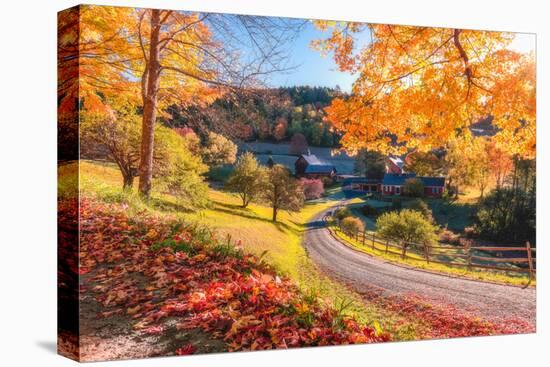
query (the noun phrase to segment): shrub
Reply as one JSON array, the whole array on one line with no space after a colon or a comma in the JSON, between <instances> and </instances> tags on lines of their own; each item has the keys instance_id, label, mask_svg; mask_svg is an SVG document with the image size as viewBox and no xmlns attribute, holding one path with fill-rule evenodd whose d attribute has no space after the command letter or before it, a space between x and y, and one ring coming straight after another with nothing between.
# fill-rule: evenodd
<instances>
[{"instance_id":1,"label":"shrub","mask_svg":"<svg viewBox=\"0 0 550 367\"><path fill-rule=\"evenodd\" d=\"M379 214L379 212L378 208L375 207L368 204L366 204L361 207L361 212L366 216L375 216Z\"/></svg>"},{"instance_id":2,"label":"shrub","mask_svg":"<svg viewBox=\"0 0 550 367\"><path fill-rule=\"evenodd\" d=\"M466 237L471 238L476 236L477 235L476 228L473 226L469 226L464 228L464 233Z\"/></svg>"},{"instance_id":3,"label":"shrub","mask_svg":"<svg viewBox=\"0 0 550 367\"><path fill-rule=\"evenodd\" d=\"M409 205L409 209L414 210L419 212L423 215L425 219L432 223L433 223L433 219L432 212L428 205L424 200L420 199L414 199Z\"/></svg>"},{"instance_id":4,"label":"shrub","mask_svg":"<svg viewBox=\"0 0 550 367\"><path fill-rule=\"evenodd\" d=\"M340 221L347 217L351 216L351 214L350 210L346 207L341 207L334 212L334 217Z\"/></svg>"},{"instance_id":5,"label":"shrub","mask_svg":"<svg viewBox=\"0 0 550 367\"><path fill-rule=\"evenodd\" d=\"M441 242L458 245L460 240L460 236L451 231L447 229L443 229L439 235L439 239Z\"/></svg>"},{"instance_id":6,"label":"shrub","mask_svg":"<svg viewBox=\"0 0 550 367\"><path fill-rule=\"evenodd\" d=\"M364 225L362 221L358 218L349 216L345 218L344 218L341 223L341 227L344 232L349 235L355 234L360 231L364 231Z\"/></svg>"},{"instance_id":7,"label":"shrub","mask_svg":"<svg viewBox=\"0 0 550 367\"><path fill-rule=\"evenodd\" d=\"M417 178L410 178L406 180L405 179L405 183L403 187L403 191L404 195L411 197L423 197L424 195L424 186L421 180Z\"/></svg>"},{"instance_id":8,"label":"shrub","mask_svg":"<svg viewBox=\"0 0 550 367\"><path fill-rule=\"evenodd\" d=\"M333 186L335 183L335 182L332 178L328 177L322 177L321 180L323 184L323 187L326 188Z\"/></svg>"},{"instance_id":9,"label":"shrub","mask_svg":"<svg viewBox=\"0 0 550 367\"><path fill-rule=\"evenodd\" d=\"M324 188L323 183L320 179L315 179L301 178L300 182L303 188L306 201L307 200L317 199L322 196L324 192Z\"/></svg>"}]
</instances>

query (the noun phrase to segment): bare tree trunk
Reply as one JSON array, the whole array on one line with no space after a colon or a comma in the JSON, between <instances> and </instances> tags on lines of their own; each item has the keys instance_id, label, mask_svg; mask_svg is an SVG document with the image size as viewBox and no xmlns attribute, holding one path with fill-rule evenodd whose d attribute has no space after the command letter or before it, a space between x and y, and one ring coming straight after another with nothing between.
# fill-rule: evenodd
<instances>
[{"instance_id":1,"label":"bare tree trunk","mask_svg":"<svg viewBox=\"0 0 550 367\"><path fill-rule=\"evenodd\" d=\"M142 124L142 129L141 150L139 172L139 191L144 197L149 198L151 189L152 181L153 152L154 146L154 128L156 119L157 97L160 73L159 51L160 29L160 11L153 9L151 15L151 33L150 38L148 68L146 84L146 92L144 95L144 108Z\"/></svg>"}]
</instances>

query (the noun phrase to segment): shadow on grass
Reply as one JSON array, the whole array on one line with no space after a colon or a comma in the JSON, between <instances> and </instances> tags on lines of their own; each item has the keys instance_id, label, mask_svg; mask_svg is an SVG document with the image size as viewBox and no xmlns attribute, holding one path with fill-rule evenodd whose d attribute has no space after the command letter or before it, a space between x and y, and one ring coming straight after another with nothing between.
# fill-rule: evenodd
<instances>
[{"instance_id":1,"label":"shadow on grass","mask_svg":"<svg viewBox=\"0 0 550 367\"><path fill-rule=\"evenodd\" d=\"M299 234L299 231L285 223L279 222L274 222L270 219L261 217L257 215L253 214L253 210L246 208L242 208L241 206L237 205L222 203L215 201L213 202L218 206L213 210L233 215L236 215L245 218L259 221L272 224L281 232L287 231L292 232Z\"/></svg>"}]
</instances>

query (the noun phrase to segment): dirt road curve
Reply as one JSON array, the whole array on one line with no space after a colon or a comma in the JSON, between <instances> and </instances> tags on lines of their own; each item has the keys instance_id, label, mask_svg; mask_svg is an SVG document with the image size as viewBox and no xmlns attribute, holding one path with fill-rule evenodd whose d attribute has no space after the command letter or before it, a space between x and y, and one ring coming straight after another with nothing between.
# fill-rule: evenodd
<instances>
[{"instance_id":1,"label":"dirt road curve","mask_svg":"<svg viewBox=\"0 0 550 367\"><path fill-rule=\"evenodd\" d=\"M310 257L328 274L351 285L358 293L367 293L371 291L380 292L384 295L395 295L413 293L435 301L451 304L468 314L472 314L490 321L500 321L512 318L517 318L525 321L534 326L536 317L536 293L534 288L524 289L517 287L494 284L444 276L402 267L351 249L332 237L322 220L328 211L318 214L310 223L305 235L303 243Z\"/></svg>"}]
</instances>

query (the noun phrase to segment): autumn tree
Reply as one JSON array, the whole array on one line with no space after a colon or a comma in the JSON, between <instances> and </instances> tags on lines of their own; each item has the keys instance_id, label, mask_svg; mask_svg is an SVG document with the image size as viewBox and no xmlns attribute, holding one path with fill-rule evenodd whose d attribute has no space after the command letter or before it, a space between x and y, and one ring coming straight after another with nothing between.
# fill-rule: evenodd
<instances>
[{"instance_id":1,"label":"autumn tree","mask_svg":"<svg viewBox=\"0 0 550 367\"><path fill-rule=\"evenodd\" d=\"M360 150L355 158L355 162L354 169L357 173L364 174L366 178L371 178L380 179L384 176L385 170L385 163L386 157L378 152L374 151Z\"/></svg>"},{"instance_id":2,"label":"autumn tree","mask_svg":"<svg viewBox=\"0 0 550 367\"><path fill-rule=\"evenodd\" d=\"M273 222L276 222L279 210L284 210L297 212L301 209L304 203L304 195L303 190L298 181L291 176L288 169L282 165L276 164L268 171L267 178L267 182L263 191L263 198L272 208L272 218Z\"/></svg>"},{"instance_id":3,"label":"autumn tree","mask_svg":"<svg viewBox=\"0 0 550 367\"><path fill-rule=\"evenodd\" d=\"M251 201L259 198L265 186L267 173L265 168L262 168L253 154L249 152L246 152L239 157L234 169L225 186L229 190L238 194L242 201L242 207L246 208Z\"/></svg>"},{"instance_id":4,"label":"autumn tree","mask_svg":"<svg viewBox=\"0 0 550 367\"><path fill-rule=\"evenodd\" d=\"M408 178L407 180L406 178L403 188L403 192L406 196L419 198L424 196L424 185L422 181L418 178Z\"/></svg>"},{"instance_id":5,"label":"autumn tree","mask_svg":"<svg viewBox=\"0 0 550 367\"><path fill-rule=\"evenodd\" d=\"M304 135L300 133L294 133L292 136L290 143L289 150L289 154L295 155L299 155L307 153L308 146L307 141Z\"/></svg>"},{"instance_id":6,"label":"autumn tree","mask_svg":"<svg viewBox=\"0 0 550 367\"><path fill-rule=\"evenodd\" d=\"M288 123L287 119L284 117L279 117L276 121L273 130L273 136L275 140L279 141L283 140L286 136L287 131Z\"/></svg>"},{"instance_id":7,"label":"autumn tree","mask_svg":"<svg viewBox=\"0 0 550 367\"><path fill-rule=\"evenodd\" d=\"M405 171L414 173L420 176L441 176L444 172L444 160L433 152L423 152L415 151L407 155L405 159L405 166L404 164Z\"/></svg>"},{"instance_id":8,"label":"autumn tree","mask_svg":"<svg viewBox=\"0 0 550 367\"><path fill-rule=\"evenodd\" d=\"M123 180L123 189L127 190L133 188L134 178L138 176L140 136L141 135L140 126L141 117L136 114L130 114L116 118L96 113L96 114L87 113L81 115L80 129L81 135L81 156L90 159L105 158L110 161L114 162L120 170Z\"/></svg>"},{"instance_id":9,"label":"autumn tree","mask_svg":"<svg viewBox=\"0 0 550 367\"><path fill-rule=\"evenodd\" d=\"M507 178L511 171L513 166L513 160L506 152L501 149L497 147L496 143L492 142L488 142L486 150L487 158L491 175L493 178L497 189L502 187L506 178Z\"/></svg>"},{"instance_id":10,"label":"autumn tree","mask_svg":"<svg viewBox=\"0 0 550 367\"><path fill-rule=\"evenodd\" d=\"M237 149L236 144L222 135L210 131L205 145L201 152L205 163L211 166L220 166L226 164L232 164L236 161Z\"/></svg>"},{"instance_id":11,"label":"autumn tree","mask_svg":"<svg viewBox=\"0 0 550 367\"><path fill-rule=\"evenodd\" d=\"M332 53L339 70L358 75L349 98L335 98L327 109L327 121L344 134L340 142L348 152L354 153L363 148L388 153L405 153L411 149L427 152L460 135L472 137L468 126L491 114L494 118L493 123L498 130L494 138L500 148L513 155L532 158L535 154L535 113L536 101L535 62L533 54L521 54L509 48L514 34L502 32L342 22L316 21L318 28L324 31L332 30L328 38L314 42L314 46L326 53ZM368 31L372 39L364 48L357 50L355 37Z\"/></svg>"},{"instance_id":12,"label":"autumn tree","mask_svg":"<svg viewBox=\"0 0 550 367\"><path fill-rule=\"evenodd\" d=\"M380 235L386 238L392 239L401 243L404 251L413 243L428 244L434 244L437 240L436 232L437 228L418 211L409 209L404 209L398 212L394 211L382 214L378 219L376 223L377 231Z\"/></svg>"}]
</instances>

